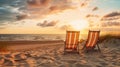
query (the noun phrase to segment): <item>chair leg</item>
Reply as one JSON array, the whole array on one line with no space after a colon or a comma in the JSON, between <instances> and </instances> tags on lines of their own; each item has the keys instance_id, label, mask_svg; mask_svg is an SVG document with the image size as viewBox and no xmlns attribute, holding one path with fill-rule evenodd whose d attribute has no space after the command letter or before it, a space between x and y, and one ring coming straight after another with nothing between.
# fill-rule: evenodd
<instances>
[{"instance_id":1,"label":"chair leg","mask_svg":"<svg viewBox=\"0 0 120 67\"><path fill-rule=\"evenodd\" d=\"M65 47L64 50L64 56L66 52L66 51Z\"/></svg>"},{"instance_id":2,"label":"chair leg","mask_svg":"<svg viewBox=\"0 0 120 67\"><path fill-rule=\"evenodd\" d=\"M82 48L83 52L88 53L88 49L85 47Z\"/></svg>"},{"instance_id":3,"label":"chair leg","mask_svg":"<svg viewBox=\"0 0 120 67\"><path fill-rule=\"evenodd\" d=\"M97 43L97 46L100 53L101 51L99 45Z\"/></svg>"},{"instance_id":4,"label":"chair leg","mask_svg":"<svg viewBox=\"0 0 120 67\"><path fill-rule=\"evenodd\" d=\"M85 44L82 49L83 51L86 47L86 46Z\"/></svg>"},{"instance_id":5,"label":"chair leg","mask_svg":"<svg viewBox=\"0 0 120 67\"><path fill-rule=\"evenodd\" d=\"M77 49L78 54L80 54L79 51L79 45Z\"/></svg>"}]
</instances>

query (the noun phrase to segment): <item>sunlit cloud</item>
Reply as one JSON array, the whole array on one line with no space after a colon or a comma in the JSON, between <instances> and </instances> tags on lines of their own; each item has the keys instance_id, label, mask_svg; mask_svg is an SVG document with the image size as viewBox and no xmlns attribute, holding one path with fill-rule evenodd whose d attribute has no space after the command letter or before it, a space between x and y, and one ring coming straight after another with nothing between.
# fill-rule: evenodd
<instances>
[{"instance_id":1,"label":"sunlit cloud","mask_svg":"<svg viewBox=\"0 0 120 67\"><path fill-rule=\"evenodd\" d=\"M44 23L38 23L37 26L44 27L51 27L55 26L58 22L59 21L50 21L50 22L46 20L44 21L42 22Z\"/></svg>"},{"instance_id":2,"label":"sunlit cloud","mask_svg":"<svg viewBox=\"0 0 120 67\"><path fill-rule=\"evenodd\" d=\"M120 26L120 12L113 12L108 14L107 14L104 16L103 16L101 20L102 24L100 24L104 27L113 26Z\"/></svg>"}]
</instances>

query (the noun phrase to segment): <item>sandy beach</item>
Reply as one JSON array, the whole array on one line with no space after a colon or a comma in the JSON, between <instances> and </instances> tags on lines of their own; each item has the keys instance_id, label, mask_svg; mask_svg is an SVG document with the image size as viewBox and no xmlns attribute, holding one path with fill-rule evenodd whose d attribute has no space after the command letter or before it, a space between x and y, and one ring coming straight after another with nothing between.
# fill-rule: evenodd
<instances>
[{"instance_id":1,"label":"sandy beach","mask_svg":"<svg viewBox=\"0 0 120 67\"><path fill-rule=\"evenodd\" d=\"M0 67L120 67L120 0L0 0Z\"/></svg>"},{"instance_id":2,"label":"sandy beach","mask_svg":"<svg viewBox=\"0 0 120 67\"><path fill-rule=\"evenodd\" d=\"M7 41L7 43L9 43L8 49L10 50L7 52L1 52L0 55L0 67L120 67L120 39L116 39L112 38L113 39L107 39L100 43L99 44L101 49L101 53L96 50L92 52L87 53L83 52L82 53L80 49L79 52L80 50L80 54L72 53L68 53L64 55L64 42L62 41L39 41L35 42L31 41L18 41L10 42L12 41ZM84 45L85 42L81 43L79 45L80 48Z\"/></svg>"}]
</instances>

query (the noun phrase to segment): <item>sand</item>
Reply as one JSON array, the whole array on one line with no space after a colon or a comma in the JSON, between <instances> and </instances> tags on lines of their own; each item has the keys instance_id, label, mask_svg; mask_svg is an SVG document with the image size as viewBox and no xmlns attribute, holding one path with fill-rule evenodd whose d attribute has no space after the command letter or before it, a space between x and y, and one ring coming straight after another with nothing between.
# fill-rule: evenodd
<instances>
[{"instance_id":1,"label":"sand","mask_svg":"<svg viewBox=\"0 0 120 67\"><path fill-rule=\"evenodd\" d=\"M101 53L96 50L92 52L84 53L86 52L81 52L81 50L79 50L80 52L80 54L74 53L68 53L64 55L64 42L62 41L54 41L36 42L28 42L22 41L21 43L19 42L9 42L9 47L8 47L10 51L5 53L6 52L1 52L0 55L0 67L120 67L120 39L110 39L108 40L104 40L103 42L99 43L101 49ZM84 43L79 44L80 49L84 44L86 42L82 42Z\"/></svg>"}]
</instances>

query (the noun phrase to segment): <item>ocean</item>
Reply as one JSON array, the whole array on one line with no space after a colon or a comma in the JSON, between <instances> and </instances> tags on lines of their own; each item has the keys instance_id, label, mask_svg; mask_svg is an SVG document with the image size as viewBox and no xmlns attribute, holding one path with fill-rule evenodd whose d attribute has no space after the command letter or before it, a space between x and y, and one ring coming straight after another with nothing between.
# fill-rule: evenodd
<instances>
[{"instance_id":1,"label":"ocean","mask_svg":"<svg viewBox=\"0 0 120 67\"><path fill-rule=\"evenodd\" d=\"M48 41L51 40L49 41L54 40L65 40L66 34L0 34L0 41ZM86 39L86 35L85 34L81 34L80 37L80 39Z\"/></svg>"}]
</instances>

